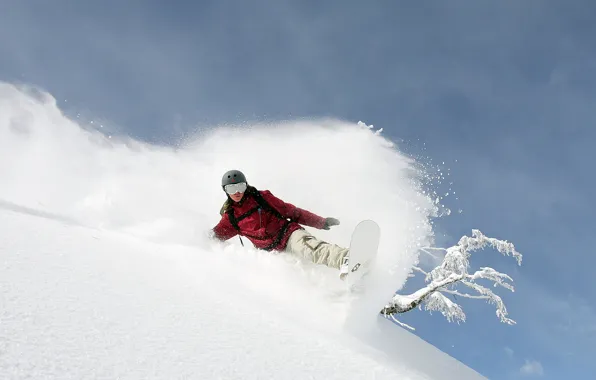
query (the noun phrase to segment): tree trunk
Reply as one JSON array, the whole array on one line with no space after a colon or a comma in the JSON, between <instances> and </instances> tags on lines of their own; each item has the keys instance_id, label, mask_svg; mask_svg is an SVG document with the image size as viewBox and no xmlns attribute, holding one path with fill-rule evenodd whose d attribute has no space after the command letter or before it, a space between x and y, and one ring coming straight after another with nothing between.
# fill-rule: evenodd
<instances>
[{"instance_id":1,"label":"tree trunk","mask_svg":"<svg viewBox=\"0 0 596 380\"><path fill-rule=\"evenodd\" d=\"M430 295L439 289L461 280L464 275L453 274L441 281L433 282L408 296L404 296L396 295L390 305L383 308L379 313L385 316L394 314L405 313L417 307ZM404 300L409 298L412 299L410 302ZM403 301L399 299L403 297Z\"/></svg>"}]
</instances>

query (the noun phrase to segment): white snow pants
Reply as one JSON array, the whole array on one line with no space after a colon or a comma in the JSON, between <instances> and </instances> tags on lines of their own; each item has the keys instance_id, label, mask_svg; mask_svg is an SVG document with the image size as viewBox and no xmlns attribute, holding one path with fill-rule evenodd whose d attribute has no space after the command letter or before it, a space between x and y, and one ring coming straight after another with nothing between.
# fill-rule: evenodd
<instances>
[{"instance_id":1,"label":"white snow pants","mask_svg":"<svg viewBox=\"0 0 596 380\"><path fill-rule=\"evenodd\" d=\"M347 255L349 249L340 246L322 241L303 229L300 229L293 232L290 236L288 242L284 251L293 254L317 264L322 264L339 270L342 263L342 259Z\"/></svg>"}]
</instances>

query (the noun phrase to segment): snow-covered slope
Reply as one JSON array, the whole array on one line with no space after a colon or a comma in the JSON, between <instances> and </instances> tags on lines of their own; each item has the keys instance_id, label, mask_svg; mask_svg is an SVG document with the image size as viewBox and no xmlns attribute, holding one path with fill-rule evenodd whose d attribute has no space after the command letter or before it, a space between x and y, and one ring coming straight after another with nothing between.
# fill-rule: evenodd
<instances>
[{"instance_id":1,"label":"snow-covered slope","mask_svg":"<svg viewBox=\"0 0 596 380\"><path fill-rule=\"evenodd\" d=\"M247 128L216 128L175 149L106 138L65 118L47 94L25 91L0 83L0 362L3 378L111 379L274 378L477 379L481 376L375 313L402 284L416 258L416 246L433 238L428 216L436 212L434 203L420 192L416 169L388 141L366 127L333 121L306 122ZM241 168L257 188L268 189L283 199L321 215L338 217L343 223L331 231L315 231L319 236L347 246L351 230L360 219L374 218L384 230L374 280L360 299L350 298L334 270L296 262L294 258L241 247L236 239L226 244L212 243L204 234L216 222L223 197L219 185L221 174L229 168Z\"/></svg>"}]
</instances>

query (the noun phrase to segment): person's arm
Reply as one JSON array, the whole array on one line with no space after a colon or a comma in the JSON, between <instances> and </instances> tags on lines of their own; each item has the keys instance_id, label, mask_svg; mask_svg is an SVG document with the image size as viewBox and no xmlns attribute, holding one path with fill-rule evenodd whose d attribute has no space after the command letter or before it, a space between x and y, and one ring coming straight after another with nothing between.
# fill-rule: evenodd
<instances>
[{"instance_id":1,"label":"person's arm","mask_svg":"<svg viewBox=\"0 0 596 380\"><path fill-rule=\"evenodd\" d=\"M233 226L229 220L228 214L224 213L220 221L213 229L213 237L214 237L222 241L228 240L228 239L232 238L238 234L237 230Z\"/></svg>"},{"instance_id":2,"label":"person's arm","mask_svg":"<svg viewBox=\"0 0 596 380\"><path fill-rule=\"evenodd\" d=\"M294 205L283 201L275 196L268 190L265 190L261 192L264 199L284 217L289 218L300 224L320 229L329 229L329 225L335 225L339 224L339 220L332 218L324 218L311 212L295 206Z\"/></svg>"}]
</instances>

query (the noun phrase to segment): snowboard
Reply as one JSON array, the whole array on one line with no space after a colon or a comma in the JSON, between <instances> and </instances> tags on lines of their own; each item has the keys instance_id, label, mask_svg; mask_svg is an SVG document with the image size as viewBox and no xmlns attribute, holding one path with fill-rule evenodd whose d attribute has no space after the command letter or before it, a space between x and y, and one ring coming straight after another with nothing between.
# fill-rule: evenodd
<instances>
[{"instance_id":1,"label":"snowboard","mask_svg":"<svg viewBox=\"0 0 596 380\"><path fill-rule=\"evenodd\" d=\"M362 220L355 228L352 234L349 250L349 271L347 275L344 279L349 286L356 284L363 276L367 274L377 254L380 238L380 227L374 220Z\"/></svg>"}]
</instances>

